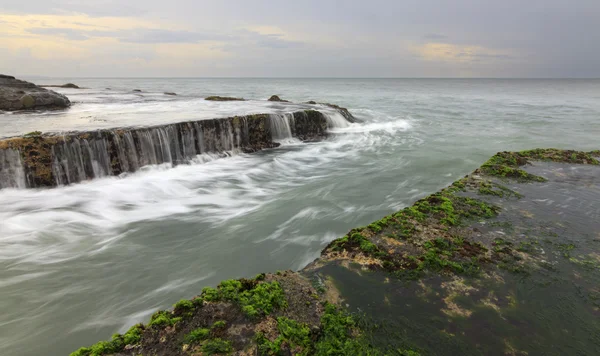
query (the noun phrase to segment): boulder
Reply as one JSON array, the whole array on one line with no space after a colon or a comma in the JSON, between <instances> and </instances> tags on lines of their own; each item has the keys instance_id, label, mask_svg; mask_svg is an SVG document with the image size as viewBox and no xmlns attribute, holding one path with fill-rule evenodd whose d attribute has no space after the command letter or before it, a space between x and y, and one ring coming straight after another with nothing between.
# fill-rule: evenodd
<instances>
[{"instance_id":1,"label":"boulder","mask_svg":"<svg viewBox=\"0 0 600 356\"><path fill-rule=\"evenodd\" d=\"M29 82L17 79L11 76L0 74L0 110L7 111L46 109L63 109L69 107L71 104L68 98L63 95L41 87Z\"/></svg>"},{"instance_id":2,"label":"boulder","mask_svg":"<svg viewBox=\"0 0 600 356\"><path fill-rule=\"evenodd\" d=\"M281 102L289 102L288 100L284 100L280 98L280 97L276 95L272 95L268 100L268 101Z\"/></svg>"}]
</instances>

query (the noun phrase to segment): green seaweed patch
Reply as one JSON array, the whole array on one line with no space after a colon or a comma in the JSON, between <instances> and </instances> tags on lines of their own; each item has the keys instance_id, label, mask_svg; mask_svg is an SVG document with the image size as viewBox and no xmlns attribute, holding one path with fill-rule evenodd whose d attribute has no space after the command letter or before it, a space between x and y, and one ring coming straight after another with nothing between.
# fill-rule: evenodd
<instances>
[{"instance_id":1,"label":"green seaweed patch","mask_svg":"<svg viewBox=\"0 0 600 356\"><path fill-rule=\"evenodd\" d=\"M314 350L312 354L320 356L331 355L384 355L390 353L382 352L375 348L370 344L354 318L346 312L331 304L327 303L321 320L320 335L314 345ZM420 356L418 352L410 350L397 350L396 354L404 356Z\"/></svg>"},{"instance_id":2,"label":"green seaweed patch","mask_svg":"<svg viewBox=\"0 0 600 356\"><path fill-rule=\"evenodd\" d=\"M348 251L350 258L354 256L353 252L359 252L375 260L371 262L363 261L375 268L382 268L401 278L415 279L421 277L427 271L435 272L476 275L481 271L480 264L487 250L483 245L467 241L460 231L452 237L449 231L459 228L472 220L487 219L497 216L499 208L481 200L454 194L460 190L466 190L467 186L472 187L468 176L458 184L416 202L411 206L371 224L365 228L353 229L345 236L332 242L325 250L324 254ZM395 249L397 245L386 242L385 237L409 242L413 247Z\"/></svg>"},{"instance_id":3,"label":"green seaweed patch","mask_svg":"<svg viewBox=\"0 0 600 356\"><path fill-rule=\"evenodd\" d=\"M193 330L184 337L184 342L187 344L192 344L199 343L209 338L211 332L209 329L205 328L198 328Z\"/></svg>"},{"instance_id":4,"label":"green seaweed patch","mask_svg":"<svg viewBox=\"0 0 600 356\"><path fill-rule=\"evenodd\" d=\"M211 325L211 329L224 329L226 326L226 321L221 320L219 321L214 322L212 326Z\"/></svg>"},{"instance_id":5,"label":"green seaweed patch","mask_svg":"<svg viewBox=\"0 0 600 356\"><path fill-rule=\"evenodd\" d=\"M487 181L482 181L479 185L477 192L481 195L487 195L494 196L502 198L515 197L519 199L523 197L523 195L508 188L500 184L495 183Z\"/></svg>"},{"instance_id":6,"label":"green seaweed patch","mask_svg":"<svg viewBox=\"0 0 600 356\"><path fill-rule=\"evenodd\" d=\"M593 152L585 152L569 150L551 149L534 149L517 152L499 152L482 165L481 171L487 175L505 178L512 178L522 182L545 182L545 178L531 174L519 168L530 163L530 161L547 161L568 163L575 164L587 164L598 165L599 161L595 158Z\"/></svg>"},{"instance_id":7,"label":"green seaweed patch","mask_svg":"<svg viewBox=\"0 0 600 356\"><path fill-rule=\"evenodd\" d=\"M579 256L577 257L569 257L570 262L590 270L600 270L600 262L599 262L595 259L589 256Z\"/></svg>"},{"instance_id":8,"label":"green seaweed patch","mask_svg":"<svg viewBox=\"0 0 600 356\"><path fill-rule=\"evenodd\" d=\"M570 150L565 150L549 148L550 149L536 149L517 152L515 154L521 157L524 157L531 160L544 161L550 161L567 163L578 164L587 164L598 165L599 161L592 156L594 156L593 152L586 152Z\"/></svg>"},{"instance_id":9,"label":"green seaweed patch","mask_svg":"<svg viewBox=\"0 0 600 356\"><path fill-rule=\"evenodd\" d=\"M358 233L355 228L351 233L347 235L340 239L334 241L329 247L334 251L339 251L351 249L357 249L368 255L379 257L383 257L387 254L378 248L378 246L373 243L359 232Z\"/></svg>"},{"instance_id":10,"label":"green seaweed patch","mask_svg":"<svg viewBox=\"0 0 600 356\"><path fill-rule=\"evenodd\" d=\"M571 251L575 249L575 245L571 243L561 243L559 244L558 245L558 249L562 255L563 257L568 259L571 258Z\"/></svg>"},{"instance_id":11,"label":"green seaweed patch","mask_svg":"<svg viewBox=\"0 0 600 356\"><path fill-rule=\"evenodd\" d=\"M526 156L522 156L517 153L511 152L499 152L483 164L480 169L485 174L502 178L510 178L515 179L521 182L546 182L545 178L531 174L519 168L520 167L530 163L529 162Z\"/></svg>"},{"instance_id":12,"label":"green seaweed patch","mask_svg":"<svg viewBox=\"0 0 600 356\"><path fill-rule=\"evenodd\" d=\"M220 338L217 338L208 340L202 345L201 349L204 355L227 354L231 353L233 351L233 347L231 342L227 340L224 340Z\"/></svg>"},{"instance_id":13,"label":"green seaweed patch","mask_svg":"<svg viewBox=\"0 0 600 356\"><path fill-rule=\"evenodd\" d=\"M40 131L32 131L34 132L25 133L27 134L23 135L25 137L37 137L42 135L42 132Z\"/></svg>"},{"instance_id":14,"label":"green seaweed patch","mask_svg":"<svg viewBox=\"0 0 600 356\"><path fill-rule=\"evenodd\" d=\"M197 305L194 301L190 300L187 300L183 299L173 305L174 311L173 309L174 314L178 315L182 315L188 317L192 316L194 311L195 310Z\"/></svg>"},{"instance_id":15,"label":"green seaweed patch","mask_svg":"<svg viewBox=\"0 0 600 356\"><path fill-rule=\"evenodd\" d=\"M278 282L263 282L255 280L242 279L240 280L226 280L220 283L217 288L205 287L202 292L202 297L205 301L210 302L226 301L235 303L239 305L246 316L253 318L267 315L277 308L286 308L287 304L283 290Z\"/></svg>"},{"instance_id":16,"label":"green seaweed patch","mask_svg":"<svg viewBox=\"0 0 600 356\"><path fill-rule=\"evenodd\" d=\"M255 337L258 347L259 354L264 355L278 355L285 354L285 350L290 349L295 350L294 355L309 355L310 353L312 344L311 339L311 330L307 325L285 317L279 317L277 320L277 328L279 335L277 338L271 341L262 333L258 333Z\"/></svg>"},{"instance_id":17,"label":"green seaweed patch","mask_svg":"<svg viewBox=\"0 0 600 356\"><path fill-rule=\"evenodd\" d=\"M150 327L154 326L162 328L162 327L171 326L175 325L175 324L183 319L180 317L174 317L170 311L157 311L152 315L150 323L148 324Z\"/></svg>"},{"instance_id":18,"label":"green seaweed patch","mask_svg":"<svg viewBox=\"0 0 600 356\"><path fill-rule=\"evenodd\" d=\"M123 351L127 345L136 345L140 343L144 327L142 324L137 324L130 328L124 335L114 334L111 341L101 341L89 347L83 347L70 354L70 356L98 356L107 355Z\"/></svg>"}]
</instances>

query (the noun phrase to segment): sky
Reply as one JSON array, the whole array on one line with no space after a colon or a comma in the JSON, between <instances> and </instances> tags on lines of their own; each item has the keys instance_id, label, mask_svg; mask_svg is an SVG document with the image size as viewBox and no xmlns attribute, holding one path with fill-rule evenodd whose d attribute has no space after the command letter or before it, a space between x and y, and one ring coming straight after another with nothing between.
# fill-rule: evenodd
<instances>
[{"instance_id":1,"label":"sky","mask_svg":"<svg viewBox=\"0 0 600 356\"><path fill-rule=\"evenodd\" d=\"M83 77L543 77L600 78L600 0L360 0L276 0L142 0L0 0L0 73L18 76Z\"/></svg>"}]
</instances>

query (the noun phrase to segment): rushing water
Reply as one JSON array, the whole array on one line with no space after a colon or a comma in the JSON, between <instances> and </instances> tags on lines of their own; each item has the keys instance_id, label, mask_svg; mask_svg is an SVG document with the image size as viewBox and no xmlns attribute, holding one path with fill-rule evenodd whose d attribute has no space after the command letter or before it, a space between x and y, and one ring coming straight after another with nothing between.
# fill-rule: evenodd
<instances>
[{"instance_id":1,"label":"rushing water","mask_svg":"<svg viewBox=\"0 0 600 356\"><path fill-rule=\"evenodd\" d=\"M152 312L199 293L201 288L224 279L283 269L299 269L318 256L322 247L354 226L368 223L446 185L475 168L496 151L544 147L597 149L600 130L600 80L460 80L232 79L78 79L60 78L36 82L54 84L71 81L90 90L61 89L75 104L66 112L0 115L0 136L10 136L35 130L52 131L165 123L253 112L281 114L280 104L257 101L238 103L209 103L200 98L213 94L264 99L275 93L292 101L322 100L348 107L364 123L340 125L325 142L303 143L289 139L284 120L273 125L283 146L251 155L239 154L224 159L205 154L194 158L194 164L171 167L167 164L146 167L123 178L108 177L76 185L44 190L0 189L0 355L63 355L148 319ZM163 91L176 91L179 96L165 96Z\"/></svg>"}]
</instances>

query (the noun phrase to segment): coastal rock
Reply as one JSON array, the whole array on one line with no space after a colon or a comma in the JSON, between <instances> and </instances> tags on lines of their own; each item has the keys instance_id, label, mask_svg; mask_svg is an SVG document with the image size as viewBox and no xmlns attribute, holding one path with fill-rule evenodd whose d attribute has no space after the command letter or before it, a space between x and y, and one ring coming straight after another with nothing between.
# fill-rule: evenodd
<instances>
[{"instance_id":1,"label":"coastal rock","mask_svg":"<svg viewBox=\"0 0 600 356\"><path fill-rule=\"evenodd\" d=\"M63 88L80 89L84 89L72 83L65 83L67 84L59 85L41 85L41 87L52 87Z\"/></svg>"},{"instance_id":2,"label":"coastal rock","mask_svg":"<svg viewBox=\"0 0 600 356\"><path fill-rule=\"evenodd\" d=\"M178 95L176 93L172 92L164 92L164 95L174 96Z\"/></svg>"},{"instance_id":3,"label":"coastal rock","mask_svg":"<svg viewBox=\"0 0 600 356\"><path fill-rule=\"evenodd\" d=\"M142 92L142 90L138 89L134 89L131 91L136 92Z\"/></svg>"},{"instance_id":4,"label":"coastal rock","mask_svg":"<svg viewBox=\"0 0 600 356\"><path fill-rule=\"evenodd\" d=\"M245 99L241 98L231 97L213 96L208 96L210 97L206 97L205 100L212 101L245 101Z\"/></svg>"},{"instance_id":5,"label":"coastal rock","mask_svg":"<svg viewBox=\"0 0 600 356\"><path fill-rule=\"evenodd\" d=\"M63 95L41 87L29 82L17 79L11 76L4 75L0 75L0 110L9 111L43 109L61 109L69 107L71 103L67 97Z\"/></svg>"},{"instance_id":6,"label":"coastal rock","mask_svg":"<svg viewBox=\"0 0 600 356\"><path fill-rule=\"evenodd\" d=\"M268 101L281 102L289 102L288 100L284 100L280 98L280 97L276 95L272 95L268 100Z\"/></svg>"},{"instance_id":7,"label":"coastal rock","mask_svg":"<svg viewBox=\"0 0 600 356\"><path fill-rule=\"evenodd\" d=\"M318 103L314 101L308 101L307 104L318 104L326 106L332 108L336 110L347 120L352 123L353 123L362 122L351 114L347 108L341 107L337 105L328 103Z\"/></svg>"}]
</instances>

